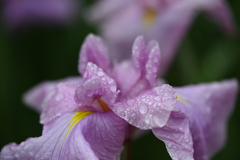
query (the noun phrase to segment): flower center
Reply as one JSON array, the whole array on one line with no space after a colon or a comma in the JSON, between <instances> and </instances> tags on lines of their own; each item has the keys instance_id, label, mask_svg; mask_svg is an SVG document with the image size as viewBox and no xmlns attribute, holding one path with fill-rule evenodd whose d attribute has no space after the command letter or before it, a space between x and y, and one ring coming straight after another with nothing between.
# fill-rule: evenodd
<instances>
[{"instance_id":1,"label":"flower center","mask_svg":"<svg viewBox=\"0 0 240 160\"><path fill-rule=\"evenodd\" d=\"M104 112L106 112L110 110L108 107L108 106L105 102L100 99L97 99L97 101L100 105Z\"/></svg>"}]
</instances>

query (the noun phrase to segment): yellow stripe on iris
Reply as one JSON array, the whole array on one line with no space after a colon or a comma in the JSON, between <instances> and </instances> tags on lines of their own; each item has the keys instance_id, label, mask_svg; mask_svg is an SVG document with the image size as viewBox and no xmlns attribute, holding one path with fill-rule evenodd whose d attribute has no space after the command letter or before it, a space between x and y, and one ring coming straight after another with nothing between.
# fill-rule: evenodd
<instances>
[{"instance_id":1,"label":"yellow stripe on iris","mask_svg":"<svg viewBox=\"0 0 240 160\"><path fill-rule=\"evenodd\" d=\"M89 115L95 112L89 111L78 111L76 112L75 113L75 114L70 121L71 125L68 130L66 134L64 140L66 137L73 127L74 126L84 118Z\"/></svg>"}]
</instances>

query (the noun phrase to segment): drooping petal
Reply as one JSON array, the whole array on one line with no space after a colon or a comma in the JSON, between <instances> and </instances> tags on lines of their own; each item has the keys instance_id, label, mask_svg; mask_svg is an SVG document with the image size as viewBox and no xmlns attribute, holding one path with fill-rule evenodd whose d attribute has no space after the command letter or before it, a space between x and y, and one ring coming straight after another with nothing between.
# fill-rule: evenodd
<instances>
[{"instance_id":1,"label":"drooping petal","mask_svg":"<svg viewBox=\"0 0 240 160\"><path fill-rule=\"evenodd\" d=\"M162 85L161 87L157 87L151 90L143 92L137 97L133 99L126 100L122 102L115 103L113 108L112 109L116 114L124 119L129 123L136 127L140 128L141 129L150 129L158 127L163 127L167 122L171 112L176 104L176 96L174 91L172 87L168 85Z\"/></svg>"},{"instance_id":2,"label":"drooping petal","mask_svg":"<svg viewBox=\"0 0 240 160\"><path fill-rule=\"evenodd\" d=\"M41 115L40 123L44 124L65 113L69 113L77 110L78 108L78 106L74 99L75 90L77 86L82 80L79 78L75 79L68 79L64 81L58 83L52 88L51 92L48 92L43 101L41 105L43 110L42 114Z\"/></svg>"},{"instance_id":3,"label":"drooping petal","mask_svg":"<svg viewBox=\"0 0 240 160\"><path fill-rule=\"evenodd\" d=\"M76 83L77 84L81 82L81 78L79 77L70 77L72 78L61 79L63 80L51 81L43 82L34 87L28 91L24 94L23 99L24 103L37 111L41 113L43 110L42 105L43 101L48 95L48 94L52 93L55 88L56 84L59 84L57 83L68 81L72 83Z\"/></svg>"},{"instance_id":4,"label":"drooping petal","mask_svg":"<svg viewBox=\"0 0 240 160\"><path fill-rule=\"evenodd\" d=\"M121 118L111 111L109 111L109 112L93 114L86 118L86 120L82 122L81 127L82 125L81 131L85 138L91 146L92 149L99 158L100 159L106 160L110 160L114 159L119 160L120 158L120 154L123 148L123 143L125 136L125 128L126 122Z\"/></svg>"},{"instance_id":5,"label":"drooping petal","mask_svg":"<svg viewBox=\"0 0 240 160\"><path fill-rule=\"evenodd\" d=\"M82 84L78 85L76 90L75 97L75 101L82 107L84 107L84 105L89 105L93 102L95 98L101 98L105 103L110 104L114 103L117 96L119 92L117 89L116 84L113 79L107 76L103 71L103 70L96 65L88 61L86 70L83 76L83 80Z\"/></svg>"},{"instance_id":6,"label":"drooping petal","mask_svg":"<svg viewBox=\"0 0 240 160\"><path fill-rule=\"evenodd\" d=\"M194 155L195 159L200 159L203 157L208 157L213 154L220 149L221 149L225 142L226 134L226 123L230 114L233 109L234 104L236 96L238 89L238 82L235 80L226 80L226 81L207 84L202 84L195 86L189 86L180 88L176 88L177 95L181 96L184 101L186 101L188 106L185 112L190 115L191 124L190 129L195 132L198 136L192 134L193 139L194 143Z\"/></svg>"},{"instance_id":7,"label":"drooping petal","mask_svg":"<svg viewBox=\"0 0 240 160\"><path fill-rule=\"evenodd\" d=\"M124 139L124 126L125 122L121 118L117 117L112 111L104 113L96 113L94 114L88 113L83 116L84 112L80 113L71 113L65 114L56 119L48 124L42 136L37 138L30 138L18 145L14 143L8 145L3 148L0 155L1 159L6 159L10 157L9 159L13 159L20 160L24 159L28 160L29 159L36 160L41 159L46 160L55 159L88 160L96 160L100 159L105 160L119 159L120 152L123 148L122 144Z\"/></svg>"},{"instance_id":8,"label":"drooping petal","mask_svg":"<svg viewBox=\"0 0 240 160\"><path fill-rule=\"evenodd\" d=\"M92 34L89 34L85 40L82 46L79 57L79 62L78 67L79 73L81 73L83 75L86 69L88 61L89 62L91 62L95 64L102 69L105 73L109 73L110 67L110 65L108 57L108 50L106 46L101 38L96 36Z\"/></svg>"},{"instance_id":9,"label":"drooping petal","mask_svg":"<svg viewBox=\"0 0 240 160\"><path fill-rule=\"evenodd\" d=\"M189 121L187 117L184 112L180 109L178 108L174 108L176 109L172 111L170 116L166 125L161 128L156 128L152 129L153 132L156 137L164 142L168 151L168 152L173 160L183 159L184 160L194 160L193 155L194 150L193 149L193 143L191 134L189 126ZM178 101L176 106L181 105Z\"/></svg>"},{"instance_id":10,"label":"drooping petal","mask_svg":"<svg viewBox=\"0 0 240 160\"><path fill-rule=\"evenodd\" d=\"M233 109L233 106L238 88L238 84L236 80L226 80L228 81L218 82L208 84L192 85L184 87L175 88L177 95L177 101L175 109L172 112L166 125L162 127L156 128L153 129L153 133L161 140L165 142L167 149L172 159L208 160L212 154L216 152L221 149L224 144L226 136L226 123L230 113Z\"/></svg>"}]
</instances>

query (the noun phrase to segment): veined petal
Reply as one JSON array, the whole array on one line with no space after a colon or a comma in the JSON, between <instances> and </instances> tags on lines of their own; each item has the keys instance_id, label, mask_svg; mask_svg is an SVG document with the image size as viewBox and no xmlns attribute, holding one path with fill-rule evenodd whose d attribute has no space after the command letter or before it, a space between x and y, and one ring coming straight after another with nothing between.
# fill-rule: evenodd
<instances>
[{"instance_id":1,"label":"veined petal","mask_svg":"<svg viewBox=\"0 0 240 160\"><path fill-rule=\"evenodd\" d=\"M54 88L46 95L43 101L41 106L42 106L43 111L41 115L40 123L44 124L49 122L55 118L65 113L69 113L78 110L78 106L74 99L75 90L77 86L81 81L81 79L71 79L69 80L68 80L55 84Z\"/></svg>"},{"instance_id":2,"label":"veined petal","mask_svg":"<svg viewBox=\"0 0 240 160\"><path fill-rule=\"evenodd\" d=\"M2 159L13 159L20 160L24 159L28 160L29 159L36 160L40 159L47 160L67 159L76 160L96 160L100 159L105 160L120 159L118 158L123 147L124 133L124 127L125 122L120 118L116 116L113 112L90 114L93 112L78 112L65 114L56 119L48 124L42 136L37 138L30 138L23 142L19 146L13 143L6 146L2 149L0 157Z\"/></svg>"},{"instance_id":3,"label":"veined petal","mask_svg":"<svg viewBox=\"0 0 240 160\"><path fill-rule=\"evenodd\" d=\"M157 138L164 141L166 145L168 151L173 160L177 159L196 160L208 160L210 156L219 150L224 144L226 136L226 123L230 113L232 111L238 88L238 84L236 80L226 80L228 81L218 82L208 84L192 85L184 87L174 88L177 94L177 101L175 109L172 111L167 123L163 127L155 128L154 127L153 132Z\"/></svg>"},{"instance_id":4,"label":"veined petal","mask_svg":"<svg viewBox=\"0 0 240 160\"><path fill-rule=\"evenodd\" d=\"M216 82L208 84L204 84L188 86L180 88L174 88L177 93L188 105L184 104L184 107L186 115L189 115L190 121L190 131L191 129L194 145L194 157L196 160L205 159L216 152L221 149L225 142L226 134L226 123L230 114L233 109L234 104L236 96L238 89L238 82L235 80L228 80L221 82Z\"/></svg>"},{"instance_id":5,"label":"veined petal","mask_svg":"<svg viewBox=\"0 0 240 160\"><path fill-rule=\"evenodd\" d=\"M120 155L123 148L123 144L125 136L125 128L126 122L121 118L111 111L108 112L100 113L93 114L84 119L80 125L81 125L81 131L85 138L91 146L92 150L93 150L99 159L104 160L118 160L120 159Z\"/></svg>"},{"instance_id":6,"label":"veined petal","mask_svg":"<svg viewBox=\"0 0 240 160\"><path fill-rule=\"evenodd\" d=\"M188 119L185 114L181 109L177 108L174 108L176 109L172 111L167 123L161 128L156 128L152 129L153 132L156 137L164 142L168 151L168 152L173 160L180 160L178 159L187 160L194 160L193 155L194 150L193 149L193 143L191 133L189 127L189 123ZM182 105L178 102L177 101L177 106L178 104Z\"/></svg>"},{"instance_id":7,"label":"veined petal","mask_svg":"<svg viewBox=\"0 0 240 160\"><path fill-rule=\"evenodd\" d=\"M81 78L79 77L70 77L72 78L61 79L63 80L51 81L43 82L37 85L28 91L24 94L23 99L24 103L26 104L37 111L41 113L43 111L42 104L45 98L54 91L57 84L59 83L68 81L70 83L75 83L77 84L81 82Z\"/></svg>"},{"instance_id":8,"label":"veined petal","mask_svg":"<svg viewBox=\"0 0 240 160\"><path fill-rule=\"evenodd\" d=\"M10 156L17 160L24 160L22 159L31 160L36 160L43 159L43 160L72 159L74 160L81 159L85 160L90 159L97 160L98 158L92 150L88 142L87 143L82 134L75 135L76 129L75 131L76 125L67 136L67 133L69 128L72 123L71 119L76 115L72 113L69 114L65 114L56 119L48 124L52 126L47 132L40 137L36 138L30 138L18 145L14 143L8 145L3 148L1 152L1 158L6 159ZM71 141L71 137L74 137L75 141Z\"/></svg>"},{"instance_id":9,"label":"veined petal","mask_svg":"<svg viewBox=\"0 0 240 160\"><path fill-rule=\"evenodd\" d=\"M110 65L108 55L108 50L106 46L101 38L96 36L92 34L89 34L85 40L82 46L79 57L79 63L78 67L79 73L81 73L83 75L86 69L88 61L89 62L91 62L95 64L102 69L105 73L109 73L110 67Z\"/></svg>"},{"instance_id":10,"label":"veined petal","mask_svg":"<svg viewBox=\"0 0 240 160\"><path fill-rule=\"evenodd\" d=\"M172 87L168 85L162 85L161 87L157 87L151 90L143 92L138 96L136 98L127 100L117 103L115 103L113 108L112 109L116 114L124 119L129 123L136 127L140 128L141 129L150 129L154 128L163 127L167 122L171 112L176 104L176 96L174 91Z\"/></svg>"},{"instance_id":11,"label":"veined petal","mask_svg":"<svg viewBox=\"0 0 240 160\"><path fill-rule=\"evenodd\" d=\"M114 103L119 91L117 91L117 87L116 84L113 79L107 76L103 71L103 70L96 65L90 62L87 65L87 66L86 70L83 76L83 80L82 84L78 85L75 94L75 100L79 105L80 107L84 107L84 105L89 105L93 102L95 98L101 98L105 103L110 104Z\"/></svg>"}]
</instances>

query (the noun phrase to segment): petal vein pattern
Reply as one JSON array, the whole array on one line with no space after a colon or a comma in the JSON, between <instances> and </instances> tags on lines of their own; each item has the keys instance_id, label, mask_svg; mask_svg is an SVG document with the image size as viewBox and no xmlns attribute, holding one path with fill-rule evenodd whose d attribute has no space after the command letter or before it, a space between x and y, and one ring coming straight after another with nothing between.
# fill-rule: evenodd
<instances>
[{"instance_id":1,"label":"petal vein pattern","mask_svg":"<svg viewBox=\"0 0 240 160\"><path fill-rule=\"evenodd\" d=\"M11 156L16 158L20 160L24 159L29 160L35 160L42 159L44 160L71 159L75 160L80 159L91 159L96 160L98 159L92 150L88 142L87 143L82 134L78 134L74 139L76 141L71 140L73 135L75 137L76 127L71 128L72 119L78 115L79 117L79 113L74 113L76 114L70 113L72 114L65 114L61 116L55 120L50 123L48 129L41 137L35 138L30 138L23 142L18 146L13 143L8 145L4 147L1 153L1 158L5 159L7 157ZM7 152L9 147L15 152ZM75 151L79 152L76 155ZM72 146L76 146L73 149ZM71 129L71 134L69 133ZM80 117L83 118L85 117Z\"/></svg>"}]
</instances>

